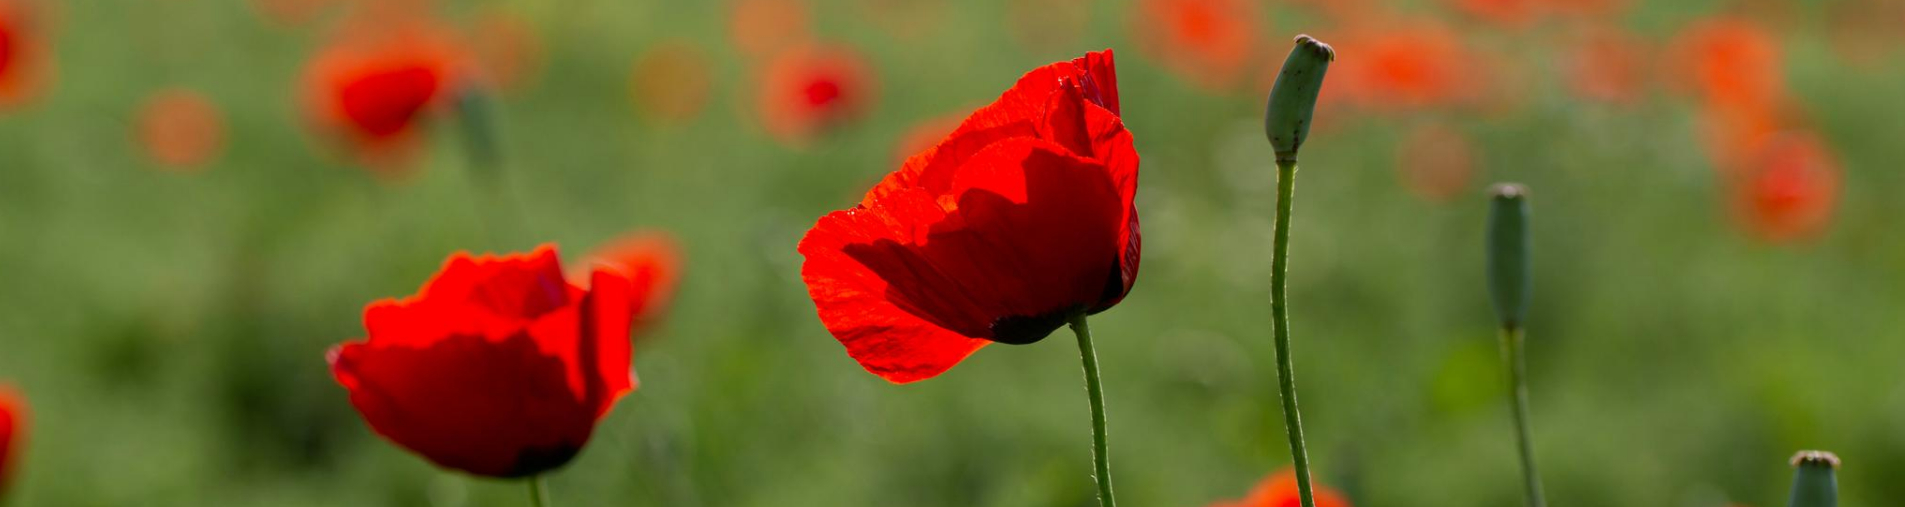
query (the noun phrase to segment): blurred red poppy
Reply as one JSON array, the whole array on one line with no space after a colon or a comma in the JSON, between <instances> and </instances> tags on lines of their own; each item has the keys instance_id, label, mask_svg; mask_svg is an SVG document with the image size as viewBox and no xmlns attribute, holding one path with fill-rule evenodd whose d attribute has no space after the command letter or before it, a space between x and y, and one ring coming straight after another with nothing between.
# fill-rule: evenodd
<instances>
[{"instance_id":1,"label":"blurred red poppy","mask_svg":"<svg viewBox=\"0 0 1905 507\"><path fill-rule=\"evenodd\" d=\"M823 323L865 369L891 382L906 383L937 376L989 342L1024 344L1039 341L1079 312L1096 313L1113 307L1128 293L1137 274L1140 251L1137 214L1133 205L1139 160L1130 135L1121 121L1113 54L1109 50L1030 71L996 101L976 111L937 145L913 156L871 190L856 207L822 216L797 247L806 259L801 272Z\"/></svg>"},{"instance_id":2,"label":"blurred red poppy","mask_svg":"<svg viewBox=\"0 0 1905 507\"><path fill-rule=\"evenodd\" d=\"M218 156L223 148L225 128L219 108L203 95L189 89L170 89L154 93L140 109L136 124L136 138L149 157L160 166L177 171L196 171Z\"/></svg>"},{"instance_id":3,"label":"blurred red poppy","mask_svg":"<svg viewBox=\"0 0 1905 507\"><path fill-rule=\"evenodd\" d=\"M430 110L444 102L461 83L460 69L466 66L464 52L445 31L415 23L391 23L353 31L321 51L306 65L304 98L307 114L320 131L340 139L366 165L388 175L405 167L417 146L417 133Z\"/></svg>"},{"instance_id":4,"label":"blurred red poppy","mask_svg":"<svg viewBox=\"0 0 1905 507\"><path fill-rule=\"evenodd\" d=\"M1782 57L1780 43L1771 32L1754 22L1742 18L1716 17L1698 21L1684 28L1673 40L1668 55L1676 77L1681 85L1705 100L1707 107L1730 108L1760 108L1777 101L1785 95L1781 62Z\"/></svg>"},{"instance_id":5,"label":"blurred red poppy","mask_svg":"<svg viewBox=\"0 0 1905 507\"><path fill-rule=\"evenodd\" d=\"M472 22L470 42L472 55L482 66L488 79L498 88L505 91L517 90L529 84L533 79L541 63L543 49L536 29L520 15L510 11L499 9L492 9L483 12Z\"/></svg>"},{"instance_id":6,"label":"blurred red poppy","mask_svg":"<svg viewBox=\"0 0 1905 507\"><path fill-rule=\"evenodd\" d=\"M588 256L587 266L604 265L613 266L626 275L631 286L630 305L629 311L632 330L637 337L668 307L681 271L681 256L676 242L670 234L657 231L640 231L619 237L599 247Z\"/></svg>"},{"instance_id":7,"label":"blurred red poppy","mask_svg":"<svg viewBox=\"0 0 1905 507\"><path fill-rule=\"evenodd\" d=\"M1330 91L1320 97L1326 101L1339 101L1361 106L1381 109L1414 108L1463 102L1481 95L1476 85L1482 81L1471 76L1478 68L1471 53L1453 30L1434 22L1412 21L1358 27L1331 42L1342 54L1356 54L1358 58L1343 58L1332 64L1329 80Z\"/></svg>"},{"instance_id":8,"label":"blurred red poppy","mask_svg":"<svg viewBox=\"0 0 1905 507\"><path fill-rule=\"evenodd\" d=\"M631 97L639 112L663 121L679 123L694 118L708 102L712 79L706 54L691 42L684 40L676 40L654 44L635 59L631 74L630 89Z\"/></svg>"},{"instance_id":9,"label":"blurred red poppy","mask_svg":"<svg viewBox=\"0 0 1905 507\"><path fill-rule=\"evenodd\" d=\"M1396 157L1397 170L1407 189L1414 195L1430 202L1445 203L1458 196L1467 186L1474 172L1474 155L1469 139L1459 131L1444 124L1432 123L1415 126L1409 130L1398 145Z\"/></svg>"},{"instance_id":10,"label":"blurred red poppy","mask_svg":"<svg viewBox=\"0 0 1905 507\"><path fill-rule=\"evenodd\" d=\"M1803 133L1786 133L1769 138L1752 162L1749 170L1735 190L1735 211L1749 231L1762 240L1773 242L1788 242L1816 236L1828 224L1837 201L1840 187L1840 168L1830 149L1816 136Z\"/></svg>"},{"instance_id":11,"label":"blurred red poppy","mask_svg":"<svg viewBox=\"0 0 1905 507\"><path fill-rule=\"evenodd\" d=\"M1646 57L1649 49L1633 35L1611 28L1592 29L1573 43L1565 62L1568 87L1576 96L1592 101L1620 105L1631 105L1640 99L1646 86L1648 71Z\"/></svg>"},{"instance_id":12,"label":"blurred red poppy","mask_svg":"<svg viewBox=\"0 0 1905 507\"><path fill-rule=\"evenodd\" d=\"M634 390L629 333L633 297L630 276L614 265L597 265L586 288L566 282L553 246L545 245L528 254L474 257L458 252L416 295L400 300L384 299L368 305L363 316L369 337L333 348L327 356L336 380L349 391L352 403L375 432L442 467L493 477L522 477L565 465L588 441L596 424L622 395Z\"/></svg>"},{"instance_id":13,"label":"blurred red poppy","mask_svg":"<svg viewBox=\"0 0 1905 507\"><path fill-rule=\"evenodd\" d=\"M729 19L729 31L733 44L746 56L754 58L766 58L790 47L810 44L813 40L809 5L803 0L735 0L730 4Z\"/></svg>"},{"instance_id":14,"label":"blurred red poppy","mask_svg":"<svg viewBox=\"0 0 1905 507\"><path fill-rule=\"evenodd\" d=\"M1300 500L1296 474L1293 469L1287 467L1267 477L1252 490L1244 499L1233 502L1223 502L1215 503L1210 507L1300 507ZM1341 494L1313 481L1312 488L1313 499L1315 507L1351 507L1351 505Z\"/></svg>"},{"instance_id":15,"label":"blurred red poppy","mask_svg":"<svg viewBox=\"0 0 1905 507\"><path fill-rule=\"evenodd\" d=\"M1143 53L1172 71L1207 89L1222 91L1236 87L1255 61L1260 41L1262 10L1258 2L1246 0L1139 0L1129 20Z\"/></svg>"},{"instance_id":16,"label":"blurred red poppy","mask_svg":"<svg viewBox=\"0 0 1905 507\"><path fill-rule=\"evenodd\" d=\"M861 116L874 102L875 84L873 75L860 55L849 48L838 46L805 46L784 51L767 63L760 78L757 103L762 123L769 133L789 145L802 146L820 134Z\"/></svg>"},{"instance_id":17,"label":"blurred red poppy","mask_svg":"<svg viewBox=\"0 0 1905 507\"><path fill-rule=\"evenodd\" d=\"M50 70L51 60L46 58L47 50L43 45L44 36L35 22L37 13L30 4L12 0L0 0L0 107L17 105L32 97L43 85Z\"/></svg>"},{"instance_id":18,"label":"blurred red poppy","mask_svg":"<svg viewBox=\"0 0 1905 507\"><path fill-rule=\"evenodd\" d=\"M25 401L8 386L0 384L0 503L4 503L4 497L10 477L15 471L20 450L25 444L28 413Z\"/></svg>"}]
</instances>

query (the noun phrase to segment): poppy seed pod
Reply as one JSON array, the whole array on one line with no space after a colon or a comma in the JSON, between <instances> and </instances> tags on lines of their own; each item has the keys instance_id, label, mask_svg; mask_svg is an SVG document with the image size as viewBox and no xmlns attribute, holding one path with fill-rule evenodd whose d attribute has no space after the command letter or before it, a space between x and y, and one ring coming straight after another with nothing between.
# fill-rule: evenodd
<instances>
[{"instance_id":1,"label":"poppy seed pod","mask_svg":"<svg viewBox=\"0 0 1905 507\"><path fill-rule=\"evenodd\" d=\"M1523 323L1531 291L1531 277L1529 265L1530 241L1527 233L1529 208L1526 188L1518 184L1504 183L1495 185L1490 191L1490 209L1487 228L1486 249L1488 281L1491 297L1502 326L1506 328L1517 328Z\"/></svg>"},{"instance_id":2,"label":"poppy seed pod","mask_svg":"<svg viewBox=\"0 0 1905 507\"><path fill-rule=\"evenodd\" d=\"M1328 45L1306 35L1298 35L1294 48L1287 58L1276 79L1269 97L1265 115L1266 134L1280 163L1295 161L1297 152L1307 136L1314 110L1328 67L1335 57L1334 50Z\"/></svg>"},{"instance_id":3,"label":"poppy seed pod","mask_svg":"<svg viewBox=\"0 0 1905 507\"><path fill-rule=\"evenodd\" d=\"M1791 458L1791 463L1796 469L1789 507L1837 507L1837 490L1835 473L1840 464L1839 458L1832 453L1824 451L1801 451Z\"/></svg>"}]
</instances>

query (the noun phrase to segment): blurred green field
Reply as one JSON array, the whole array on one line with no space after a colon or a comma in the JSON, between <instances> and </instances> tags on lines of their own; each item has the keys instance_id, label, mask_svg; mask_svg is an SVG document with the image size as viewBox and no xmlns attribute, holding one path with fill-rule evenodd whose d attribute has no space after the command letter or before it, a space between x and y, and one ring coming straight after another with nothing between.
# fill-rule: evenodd
<instances>
[{"instance_id":1,"label":"blurred green field","mask_svg":"<svg viewBox=\"0 0 1905 507\"><path fill-rule=\"evenodd\" d=\"M914 123L983 105L1031 68L1106 47L1117 49L1123 114L1142 155L1143 270L1128 300L1093 320L1105 374L1116 485L1126 505L1194 507L1237 497L1288 460L1276 398L1267 286L1275 172L1261 130L1259 93L1209 93L1131 47L1128 1L1091 2L1083 36L1060 47L1028 50L1007 33L1005 2L942 2L924 35L900 38L880 28L861 1L818 1L813 18L822 36L862 50L880 85L869 114L802 149L783 148L752 121L752 71L726 38L726 2L442 0L449 19L498 4L521 14L541 33L545 60L532 85L496 102L510 205L476 191L455 125L438 122L414 176L391 184L350 165L305 131L291 92L325 25L273 26L239 0L64 2L56 31L57 79L35 101L0 114L0 375L33 402L32 433L9 495L13 506L234 505L524 506L521 485L442 472L371 434L329 375L323 351L362 334L361 309L370 300L413 293L454 250L523 251L553 241L570 261L625 230L667 229L682 242L687 264L672 312L636 346L642 388L619 403L580 457L550 479L557 505L756 506L1093 506L1087 408L1070 339L988 348L940 378L897 387L861 370L819 323L799 277L798 238L823 212L846 207L895 164L894 145ZM1536 289L1528 339L1536 444L1551 499L1559 506L1783 506L1795 449L1837 451L1846 506L1905 504L1905 256L1905 175L1894 170L1905 157L1905 51L1856 68L1830 50L1821 2L1800 2L1786 22L1786 85L1844 167L1837 208L1824 235L1791 245L1758 242L1735 225L1685 100L1655 89L1632 108L1587 105L1564 92L1537 31L1478 35L1533 62L1514 109L1344 117L1310 135L1299 181L1291 287L1299 390L1317 476L1365 507L1519 506L1518 471L1482 269L1483 190L1490 181L1523 181L1533 190ZM131 140L131 113L152 90L190 86L219 102L229 130L224 155L198 175L155 170ZM708 110L681 124L638 116L627 95L630 62L645 46L682 37L706 49L715 79ZM1477 171L1448 204L1421 200L1397 182L1395 145L1404 125L1452 124L1473 137ZM1619 22L1656 41L1726 3L1634 1ZM1320 17L1303 6L1278 2L1265 10L1265 42L1276 57ZM499 206L520 221L520 234L494 235L480 222ZM1423 1L1402 8L1446 17Z\"/></svg>"}]
</instances>

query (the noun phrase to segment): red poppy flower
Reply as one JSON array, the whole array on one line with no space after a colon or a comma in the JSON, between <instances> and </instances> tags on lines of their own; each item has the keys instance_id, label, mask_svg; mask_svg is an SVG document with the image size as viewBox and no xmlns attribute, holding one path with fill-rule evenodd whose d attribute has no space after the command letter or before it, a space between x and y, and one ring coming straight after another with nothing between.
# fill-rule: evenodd
<instances>
[{"instance_id":1,"label":"red poppy flower","mask_svg":"<svg viewBox=\"0 0 1905 507\"><path fill-rule=\"evenodd\" d=\"M1834 156L1821 140L1812 135L1793 133L1771 137L1755 158L1751 168L1735 191L1735 210L1742 221L1753 234L1763 240L1773 242L1787 242L1811 237L1822 231L1829 222L1838 197L1840 182L1840 169Z\"/></svg>"},{"instance_id":2,"label":"red poppy flower","mask_svg":"<svg viewBox=\"0 0 1905 507\"><path fill-rule=\"evenodd\" d=\"M760 81L758 104L764 127L777 138L790 145L801 146L820 134L862 115L874 101L875 86L872 74L858 53L844 47L807 46L784 51L767 64Z\"/></svg>"},{"instance_id":3,"label":"red poppy flower","mask_svg":"<svg viewBox=\"0 0 1905 507\"><path fill-rule=\"evenodd\" d=\"M484 476L517 477L536 474L565 464L588 442L595 425L621 396L634 389L629 336L633 286L627 274L612 266L597 266L586 288L565 281L554 247L546 245L526 255L472 257L459 252L415 295L402 300L384 299L368 305L364 317L369 337L333 348L328 356L333 374L372 429L389 440L441 466Z\"/></svg>"},{"instance_id":4,"label":"red poppy flower","mask_svg":"<svg viewBox=\"0 0 1905 507\"><path fill-rule=\"evenodd\" d=\"M1233 502L1219 502L1210 507L1300 507L1300 500L1296 474L1293 469L1287 467L1267 477L1258 485L1244 499ZM1312 482L1312 498L1316 507L1351 507L1350 503L1339 493L1319 483Z\"/></svg>"},{"instance_id":5,"label":"red poppy flower","mask_svg":"<svg viewBox=\"0 0 1905 507\"><path fill-rule=\"evenodd\" d=\"M641 112L660 120L678 123L691 119L699 113L708 101L712 79L706 54L690 42L682 40L658 43L636 58L631 75L630 92L637 109Z\"/></svg>"},{"instance_id":6,"label":"red poppy flower","mask_svg":"<svg viewBox=\"0 0 1905 507\"><path fill-rule=\"evenodd\" d=\"M6 386L0 384L0 500L4 499L7 484L16 464L20 448L24 446L27 418L27 407L25 401Z\"/></svg>"},{"instance_id":7,"label":"red poppy flower","mask_svg":"<svg viewBox=\"0 0 1905 507\"><path fill-rule=\"evenodd\" d=\"M1746 19L1721 17L1703 20L1686 27L1673 41L1669 55L1680 82L1706 101L1709 107L1730 108L1758 108L1777 101L1785 95L1779 41L1764 27Z\"/></svg>"},{"instance_id":8,"label":"red poppy flower","mask_svg":"<svg viewBox=\"0 0 1905 507\"><path fill-rule=\"evenodd\" d=\"M416 146L417 132L429 110L445 100L458 83L457 69L462 68L462 55L446 33L413 24L385 24L351 33L318 54L306 69L306 106L310 117L322 131L342 138L370 167L386 171L401 167Z\"/></svg>"},{"instance_id":9,"label":"red poppy flower","mask_svg":"<svg viewBox=\"0 0 1905 507\"><path fill-rule=\"evenodd\" d=\"M1397 169L1407 189L1417 196L1431 202L1445 203L1457 196L1467 185L1474 171L1474 156L1470 141L1460 132L1444 124L1425 124L1413 128L1405 135L1397 149Z\"/></svg>"},{"instance_id":10,"label":"red poppy flower","mask_svg":"<svg viewBox=\"0 0 1905 507\"><path fill-rule=\"evenodd\" d=\"M182 171L196 170L217 157L223 146L225 131L220 111L210 100L194 91L182 89L160 91L147 100L138 114L136 135L139 142L151 158L161 166Z\"/></svg>"},{"instance_id":11,"label":"red poppy flower","mask_svg":"<svg viewBox=\"0 0 1905 507\"><path fill-rule=\"evenodd\" d=\"M766 58L786 48L812 43L813 38L809 5L803 0L734 0L730 6L729 30L732 41L744 55L755 58Z\"/></svg>"},{"instance_id":12,"label":"red poppy flower","mask_svg":"<svg viewBox=\"0 0 1905 507\"><path fill-rule=\"evenodd\" d=\"M645 231L625 235L599 247L588 256L589 265L610 265L626 275L631 285L630 308L631 329L637 337L665 310L674 291L681 269L681 257L675 239L666 233Z\"/></svg>"},{"instance_id":13,"label":"red poppy flower","mask_svg":"<svg viewBox=\"0 0 1905 507\"><path fill-rule=\"evenodd\" d=\"M805 259L801 273L824 324L866 370L900 384L937 376L989 342L1024 344L1039 341L1077 312L1095 313L1112 307L1128 293L1137 273L1140 251L1137 214L1133 206L1139 158L1119 116L1118 92L1112 54L1107 50L1030 71L996 101L976 111L938 145L913 156L871 190L857 206L823 216L798 245Z\"/></svg>"},{"instance_id":14,"label":"red poppy flower","mask_svg":"<svg viewBox=\"0 0 1905 507\"><path fill-rule=\"evenodd\" d=\"M10 106L23 102L34 94L45 81L50 61L44 57L45 48L41 46L42 35L36 31L33 11L30 5L10 0L0 0L0 106Z\"/></svg>"},{"instance_id":15,"label":"red poppy flower","mask_svg":"<svg viewBox=\"0 0 1905 507\"><path fill-rule=\"evenodd\" d=\"M1466 47L1455 31L1433 22L1417 21L1360 27L1331 43L1343 54L1357 54L1358 58L1344 58L1333 64L1330 73L1331 92L1322 95L1323 100L1340 101L1380 109L1415 108L1468 101L1478 95L1471 73L1481 70L1474 60L1474 53Z\"/></svg>"},{"instance_id":16,"label":"red poppy flower","mask_svg":"<svg viewBox=\"0 0 1905 507\"><path fill-rule=\"evenodd\" d=\"M1137 34L1141 50L1173 71L1204 87L1214 90L1226 90L1235 87L1253 61L1259 42L1261 10L1256 2L1244 0L1142 0L1136 6L1130 21L1133 32Z\"/></svg>"}]
</instances>

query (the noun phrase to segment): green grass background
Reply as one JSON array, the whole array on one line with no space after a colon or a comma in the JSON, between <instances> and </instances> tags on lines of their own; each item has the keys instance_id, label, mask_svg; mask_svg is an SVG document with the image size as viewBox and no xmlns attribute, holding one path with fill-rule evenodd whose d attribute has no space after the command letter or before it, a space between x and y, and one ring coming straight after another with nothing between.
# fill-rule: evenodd
<instances>
[{"instance_id":1,"label":"green grass background","mask_svg":"<svg viewBox=\"0 0 1905 507\"><path fill-rule=\"evenodd\" d=\"M1123 1L1094 2L1085 37L1074 46L1029 52L1006 35L1003 2L950 2L925 37L898 39L876 28L857 1L820 2L814 18L824 37L860 47L875 66L881 92L868 117L803 151L779 147L749 120L750 71L726 40L723 2L620 1L506 2L540 29L548 52L536 85L498 104L512 194L526 231L518 241L487 238L478 220L494 202L473 191L454 129L437 128L417 177L391 186L341 162L303 130L290 92L324 25L273 27L236 0L65 1L57 36L58 82L32 105L0 114L0 370L33 402L32 436L10 493L14 505L509 506L527 503L521 485L445 473L370 434L327 373L324 349L362 334L360 308L373 299L412 293L453 250L524 250L550 240L571 260L603 240L635 228L666 228L682 240L688 261L674 310L637 346L642 388L621 402L580 457L550 480L557 504L687 506L1092 506L1087 415L1076 350L1064 335L1029 346L990 346L941 378L896 387L860 370L821 326L799 280L795 242L821 213L846 206L892 166L892 144L912 123L988 102L1027 69L1095 49L1117 47L1125 115L1143 157L1144 268L1130 299L1092 321L1106 377L1115 475L1124 505L1193 507L1242 495L1258 478L1288 462L1274 390L1267 289L1274 172L1257 122L1262 97L1203 93L1134 51ZM1518 506L1517 469L1481 268L1484 183L1515 179L1533 188L1536 287L1529 342L1536 448L1555 505L1782 506L1791 473L1783 460L1801 447L1838 451L1846 506L1905 503L1905 311L1905 176L1895 169L1905 157L1905 64L1897 51L1879 69L1853 70L1831 54L1816 16L1799 17L1786 40L1788 85L1845 166L1843 194L1829 233L1807 245L1771 246L1750 240L1728 221L1725 191L1700 153L1689 103L1659 93L1626 110L1576 103L1545 73L1530 83L1524 106L1502 115L1450 113L1355 119L1313 134L1304 154L1291 255L1296 361L1307 432L1320 477L1365 507ZM224 157L199 176L157 172L133 149L128 117L147 93L169 85L199 88L223 106L230 133ZM682 36L708 49L716 79L710 108L687 125L654 124L635 114L625 92L630 61L644 46ZM1475 136L1481 169L1452 204L1429 204L1405 192L1392 169L1398 123L1449 121ZM1621 21L1658 40L1722 2L1637 2ZM1317 18L1279 4L1265 18L1273 55ZM1542 70L1553 52L1538 45L1524 50ZM453 18L477 3L445 3Z\"/></svg>"}]
</instances>

